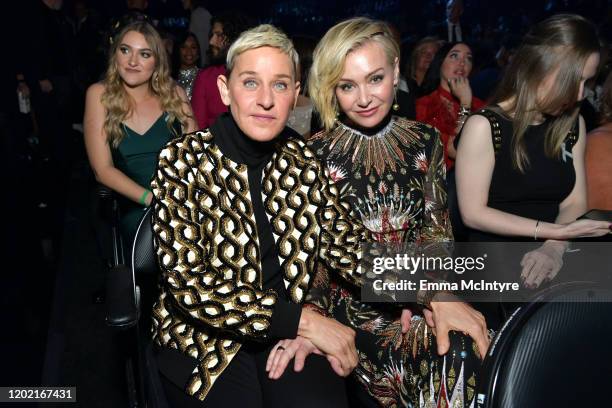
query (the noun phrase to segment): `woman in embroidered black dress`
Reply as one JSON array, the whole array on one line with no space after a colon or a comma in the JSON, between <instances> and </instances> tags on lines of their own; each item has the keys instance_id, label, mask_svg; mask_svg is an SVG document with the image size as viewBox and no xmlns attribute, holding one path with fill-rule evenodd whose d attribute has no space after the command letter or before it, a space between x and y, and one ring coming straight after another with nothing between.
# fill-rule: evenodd
<instances>
[{"instance_id":1,"label":"woman in embroidered black dress","mask_svg":"<svg viewBox=\"0 0 612 408\"><path fill-rule=\"evenodd\" d=\"M398 82L399 49L386 24L364 18L355 18L338 24L329 30L315 50L309 90L326 130L313 136L308 145L325 164L352 216L372 233L374 240L381 243L440 242L453 240L446 205L444 152L438 131L428 125L393 116L394 92ZM488 348L488 336L482 315L463 302L441 302L436 298L424 308L425 318L398 308L362 303L356 289L331 277L324 265L319 265L313 286L308 294L306 307L334 317L355 330L360 362L354 376L371 396L365 403L383 406L469 406L473 402L480 354ZM271 375L275 377L281 374L295 352L296 365L301 366L305 353L289 339L279 342L286 349L278 356L271 355ZM458 333L469 333L472 338Z\"/></svg>"},{"instance_id":2,"label":"woman in embroidered black dress","mask_svg":"<svg viewBox=\"0 0 612 408\"><path fill-rule=\"evenodd\" d=\"M610 232L611 225L606 222L576 219L587 211L587 199L584 162L585 150L585 127L583 119L578 114L585 82L596 73L599 60L599 44L595 28L585 19L576 15L556 15L534 26L524 39L499 86L492 107L470 117L463 128L458 146L456 168L458 200L463 222L472 229L468 238L473 241L543 240L542 246L526 254L521 263L521 276L526 286L534 288L554 278L563 264L562 258L570 239L581 237L597 237ZM496 129L493 135L490 127L493 121Z\"/></svg>"}]
</instances>

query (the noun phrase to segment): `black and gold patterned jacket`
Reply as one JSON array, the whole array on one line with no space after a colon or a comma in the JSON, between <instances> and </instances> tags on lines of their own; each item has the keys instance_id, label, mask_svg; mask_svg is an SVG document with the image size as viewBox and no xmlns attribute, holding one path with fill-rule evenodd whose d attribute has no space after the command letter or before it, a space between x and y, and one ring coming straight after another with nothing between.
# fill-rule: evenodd
<instances>
[{"instance_id":1,"label":"black and gold patterned jacket","mask_svg":"<svg viewBox=\"0 0 612 408\"><path fill-rule=\"evenodd\" d=\"M153 312L153 338L158 347L175 349L199 362L187 380L186 393L203 400L212 385L238 351L242 343L249 340L268 340L271 319L278 296L274 290L262 290L262 270L254 212L250 197L246 165L233 162L221 153L210 131L189 134L170 142L160 153L158 169L151 184L155 199L154 216L155 246L162 271L161 293ZM348 221L346 211L338 202L338 191L324 168L302 141L290 138L281 143L264 169L261 190L263 203L278 251L283 280L290 301L301 304L311 284L316 261L324 262L330 270L336 270L351 283L360 281L359 244L364 228Z\"/></svg>"}]
</instances>

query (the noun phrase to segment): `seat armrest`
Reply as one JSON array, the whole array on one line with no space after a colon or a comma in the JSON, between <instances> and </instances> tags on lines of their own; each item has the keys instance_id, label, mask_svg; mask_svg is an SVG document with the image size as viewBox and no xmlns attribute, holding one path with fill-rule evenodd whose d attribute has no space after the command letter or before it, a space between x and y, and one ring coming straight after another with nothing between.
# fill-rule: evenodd
<instances>
[{"instance_id":1,"label":"seat armrest","mask_svg":"<svg viewBox=\"0 0 612 408\"><path fill-rule=\"evenodd\" d=\"M138 299L135 299L135 290L133 276L131 269L124 265L119 265L109 269L107 273L106 292L106 305L107 309L106 322L110 327L119 328L129 328L135 326L138 320L139 314Z\"/></svg>"}]
</instances>

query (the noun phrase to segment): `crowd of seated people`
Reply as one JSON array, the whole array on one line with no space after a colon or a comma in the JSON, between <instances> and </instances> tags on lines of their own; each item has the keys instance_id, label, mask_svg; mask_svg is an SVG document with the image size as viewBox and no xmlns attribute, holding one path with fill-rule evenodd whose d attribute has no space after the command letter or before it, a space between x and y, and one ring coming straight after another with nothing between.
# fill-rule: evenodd
<instances>
[{"instance_id":1,"label":"crowd of seated people","mask_svg":"<svg viewBox=\"0 0 612 408\"><path fill-rule=\"evenodd\" d=\"M609 239L612 222L578 218L591 209L612 210L610 179L612 80L596 28L589 20L574 14L558 14L533 25L512 46L512 55L500 64L494 92L487 88L487 102L475 97L471 83L478 42L463 31L464 41L448 43L430 35L414 42L412 57L399 54L402 48L392 24L359 16L334 24L318 41L298 36L294 43L281 29L269 24L257 25L238 13L218 13L211 17L206 59L197 35L185 29L174 37L174 47L167 48L154 21L141 14L117 21L105 41L106 71L87 75L83 129L87 157L96 181L112 190L121 208L121 234L130 243L145 209L152 208L155 251L161 271L151 320L151 342L162 393L170 406L293 406L472 406L480 383L479 368L493 337L510 311L484 310L446 292L420 291L416 303L379 305L362 301L359 291L365 280L358 247L363 243L437 243L463 239L470 241L538 241L542 245L525 255L519 273L524 288L536 288L556 278L571 240L587 238ZM17 89L38 105L47 130L60 133L68 122L63 79L72 60L68 55L64 64L51 64L47 73L16 69ZM597 127L589 133L580 112L586 89L598 89L591 94ZM42 132L41 142L52 162L61 161L60 143ZM407 92L415 102L416 118L406 118L398 92ZM464 224L462 234L454 236L451 222ZM43 18L58 10L44 3ZM346 395L345 378L357 393Z\"/></svg>"}]
</instances>

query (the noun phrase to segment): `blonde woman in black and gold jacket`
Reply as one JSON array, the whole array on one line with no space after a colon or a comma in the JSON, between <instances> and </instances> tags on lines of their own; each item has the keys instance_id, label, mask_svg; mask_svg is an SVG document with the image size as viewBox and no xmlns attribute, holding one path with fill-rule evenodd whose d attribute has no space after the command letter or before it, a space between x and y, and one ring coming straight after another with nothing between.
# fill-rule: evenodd
<instances>
[{"instance_id":1,"label":"blonde woman in black and gold jacket","mask_svg":"<svg viewBox=\"0 0 612 408\"><path fill-rule=\"evenodd\" d=\"M357 363L353 329L301 306L312 280L316 262L322 262L352 283L358 283L361 273L358 261L358 245L365 230L359 225L348 221L346 211L338 202L338 192L325 169L300 139L284 125L298 96L299 84L294 77L298 58L289 38L271 25L262 25L246 32L230 47L227 59L228 76L219 76L218 84L222 99L232 112L219 118L211 128L173 140L160 152L158 168L153 181L155 246L162 271L161 292L153 313L153 336L157 362L166 396L172 406L309 407L337 407L348 406L341 377L349 374ZM304 366L288 371L279 379L271 380L266 372L266 361L270 351L279 349L278 340L296 337L318 355Z\"/></svg>"}]
</instances>

